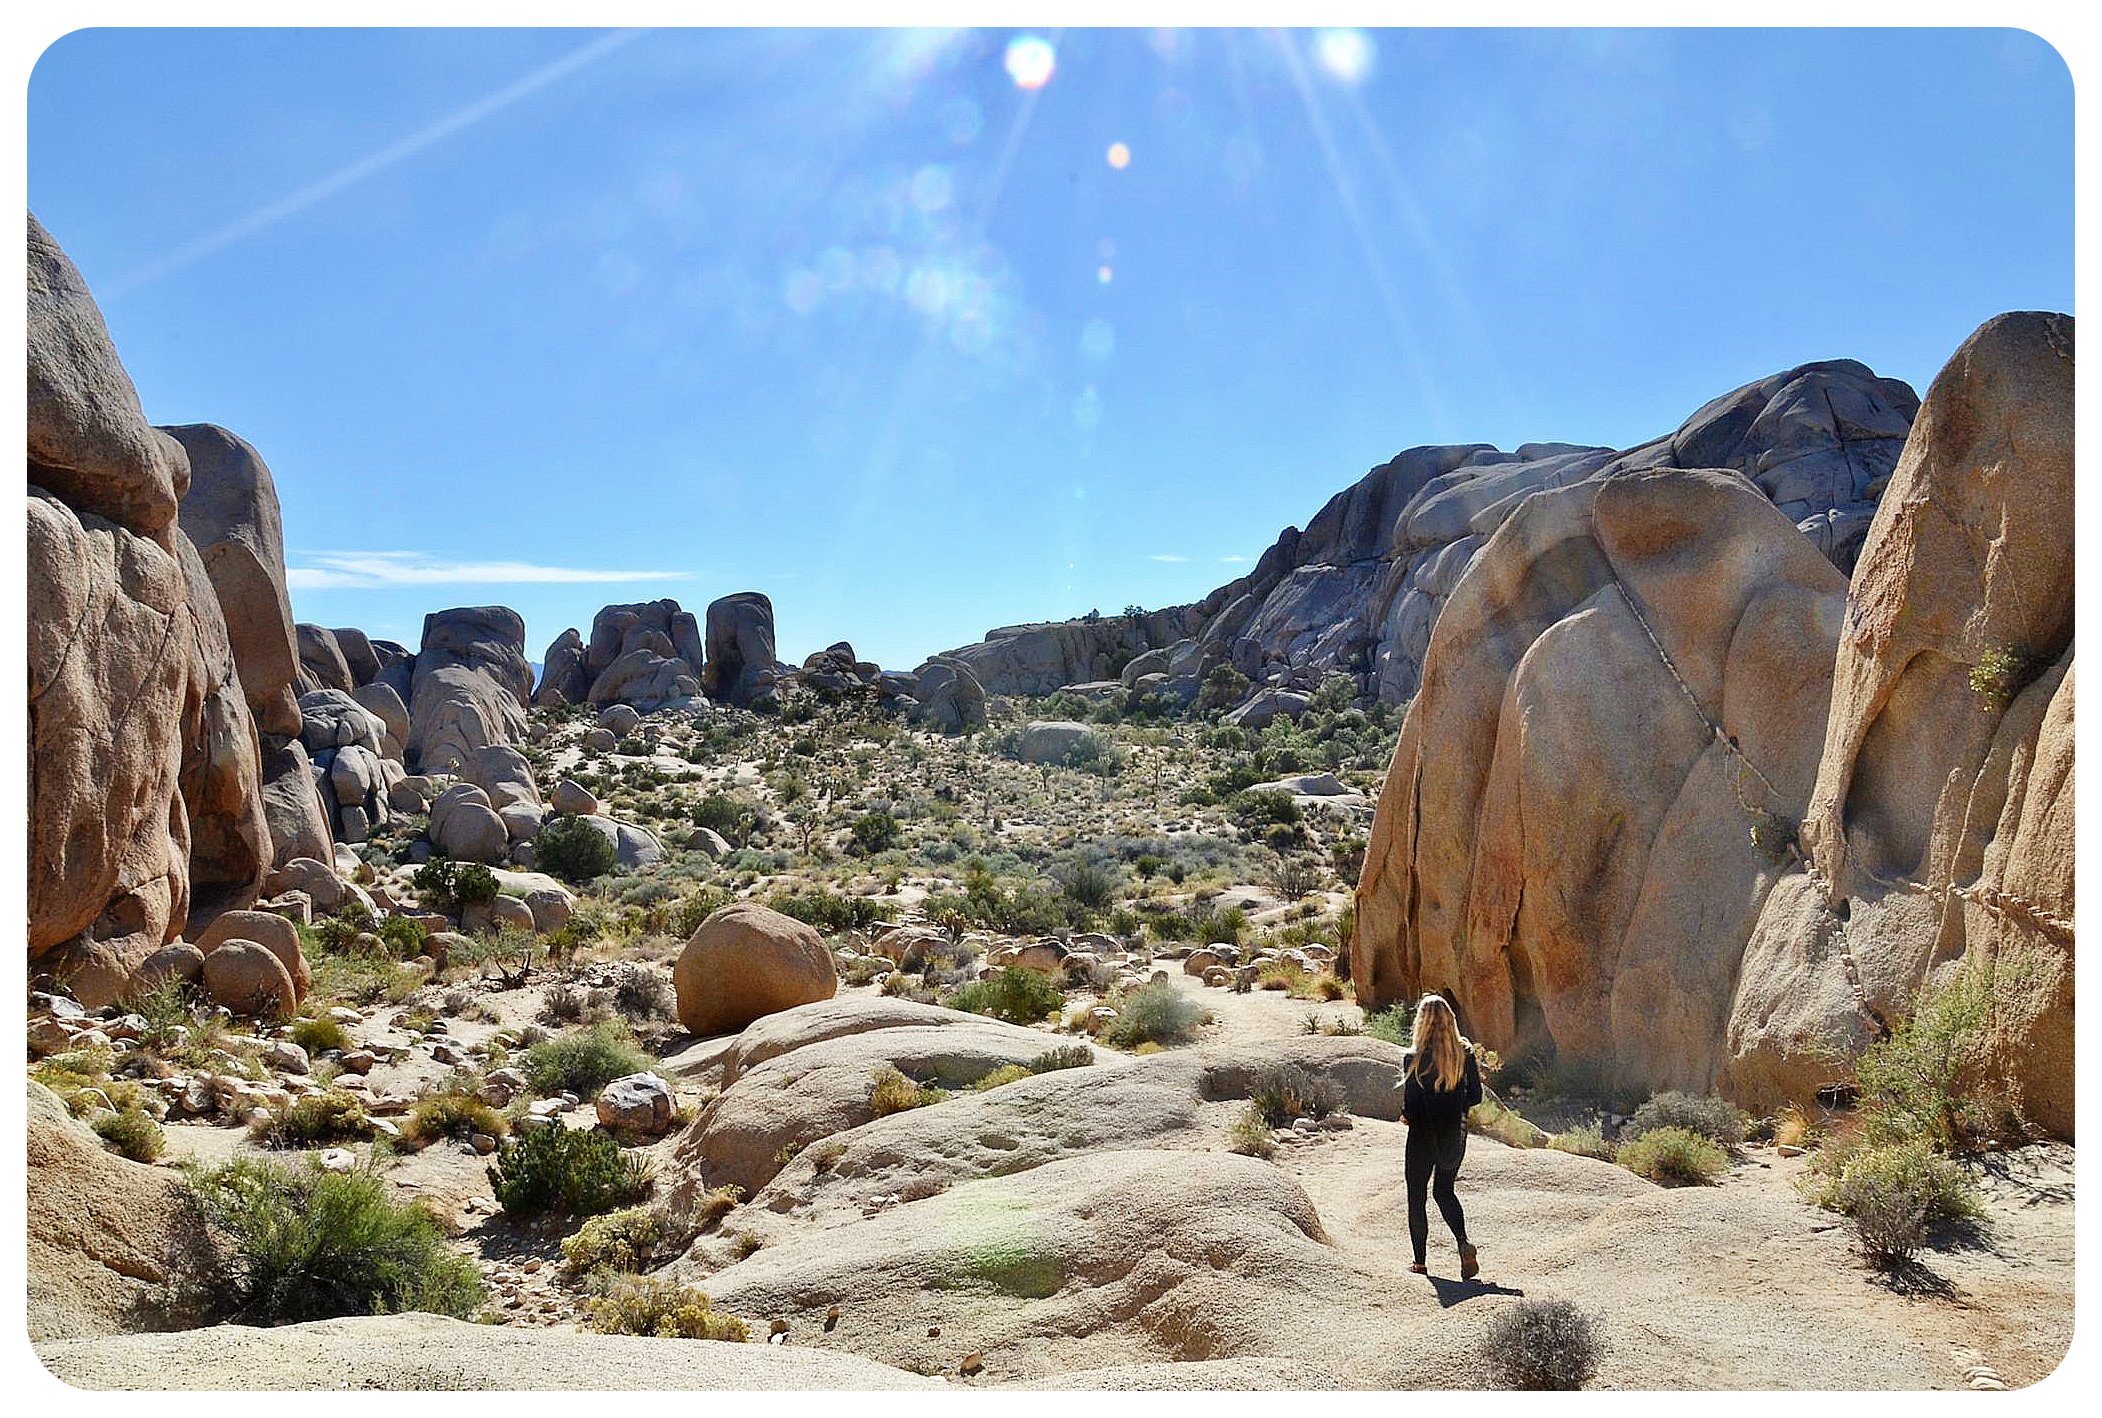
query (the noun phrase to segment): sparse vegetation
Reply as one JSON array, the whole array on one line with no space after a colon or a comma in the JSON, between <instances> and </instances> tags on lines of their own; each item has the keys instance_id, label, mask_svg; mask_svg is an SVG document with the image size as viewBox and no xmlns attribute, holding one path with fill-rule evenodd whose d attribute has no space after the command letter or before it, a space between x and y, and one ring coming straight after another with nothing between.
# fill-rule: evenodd
<instances>
[{"instance_id":1,"label":"sparse vegetation","mask_svg":"<svg viewBox=\"0 0 2102 1418\"><path fill-rule=\"evenodd\" d=\"M1228 1150L1239 1154L1265 1159L1273 1158L1277 1149L1270 1124L1260 1103L1251 1100L1230 1126L1227 1135Z\"/></svg>"},{"instance_id":2,"label":"sparse vegetation","mask_svg":"<svg viewBox=\"0 0 2102 1418\"><path fill-rule=\"evenodd\" d=\"M1722 1147L1706 1136L1678 1126L1662 1126L1620 1144L1614 1160L1639 1176L1665 1185L1712 1185L1720 1178L1729 1161Z\"/></svg>"},{"instance_id":3,"label":"sparse vegetation","mask_svg":"<svg viewBox=\"0 0 2102 1418\"><path fill-rule=\"evenodd\" d=\"M625 1152L611 1135L594 1130L572 1129L559 1125L536 1127L502 1150L487 1171L496 1199L507 1216L527 1222L543 1215L588 1216L628 1206L647 1196L655 1180L648 1157Z\"/></svg>"},{"instance_id":4,"label":"sparse vegetation","mask_svg":"<svg viewBox=\"0 0 2102 1418\"><path fill-rule=\"evenodd\" d=\"M883 1067L873 1070L869 1095L870 1107L877 1117L940 1103L948 1096L941 1088L919 1085L895 1068Z\"/></svg>"},{"instance_id":5,"label":"sparse vegetation","mask_svg":"<svg viewBox=\"0 0 2102 1418\"><path fill-rule=\"evenodd\" d=\"M418 1100L404 1121L402 1128L403 1138L413 1148L425 1147L443 1138L466 1141L477 1133L500 1140L509 1136L511 1129L508 1117L466 1087L435 1092Z\"/></svg>"},{"instance_id":6,"label":"sparse vegetation","mask_svg":"<svg viewBox=\"0 0 2102 1418\"><path fill-rule=\"evenodd\" d=\"M1269 1128L1284 1127L1301 1117L1318 1120L1347 1109L1346 1096L1341 1085L1325 1075L1312 1075L1295 1065L1270 1065L1257 1073L1250 1085L1250 1103L1261 1115Z\"/></svg>"},{"instance_id":7,"label":"sparse vegetation","mask_svg":"<svg viewBox=\"0 0 2102 1418\"><path fill-rule=\"evenodd\" d=\"M534 862L536 867L572 884L583 884L612 873L617 868L617 851L613 842L591 822L577 816L558 816L543 825L534 841Z\"/></svg>"},{"instance_id":8,"label":"sparse vegetation","mask_svg":"<svg viewBox=\"0 0 2102 1418\"><path fill-rule=\"evenodd\" d=\"M372 1128L362 1102L345 1089L331 1089L302 1097L260 1119L250 1130L255 1140L272 1149L309 1148L369 1137Z\"/></svg>"},{"instance_id":9,"label":"sparse vegetation","mask_svg":"<svg viewBox=\"0 0 2102 1418\"><path fill-rule=\"evenodd\" d=\"M615 1079L647 1070L655 1061L635 1045L624 1024L609 1019L532 1046L526 1051L521 1065L532 1088L544 1095L568 1092L580 1098L591 1096Z\"/></svg>"},{"instance_id":10,"label":"sparse vegetation","mask_svg":"<svg viewBox=\"0 0 2102 1418\"><path fill-rule=\"evenodd\" d=\"M742 1318L714 1309L706 1293L661 1277L629 1276L616 1281L602 1294L587 1301L588 1323L598 1333L743 1343L749 1339L749 1326Z\"/></svg>"},{"instance_id":11,"label":"sparse vegetation","mask_svg":"<svg viewBox=\"0 0 2102 1418\"><path fill-rule=\"evenodd\" d=\"M1063 1005L1064 995L1057 983L1047 976L1018 966L1008 966L999 971L991 980L971 980L950 993L941 1001L949 1008L991 1016L1010 1023L1025 1025L1037 1023L1055 1013Z\"/></svg>"},{"instance_id":12,"label":"sparse vegetation","mask_svg":"<svg viewBox=\"0 0 2102 1418\"><path fill-rule=\"evenodd\" d=\"M575 1282L598 1272L639 1273L668 1256L669 1238L663 1218L648 1207L632 1207L589 1218L576 1234L562 1240L564 1275Z\"/></svg>"},{"instance_id":13,"label":"sparse vegetation","mask_svg":"<svg viewBox=\"0 0 2102 1418\"><path fill-rule=\"evenodd\" d=\"M1118 1014L1102 1028L1098 1037L1113 1046L1135 1050L1149 1043L1160 1047L1188 1042L1210 1017L1202 1005L1185 995L1171 980L1114 993L1104 1002Z\"/></svg>"},{"instance_id":14,"label":"sparse vegetation","mask_svg":"<svg viewBox=\"0 0 2102 1418\"><path fill-rule=\"evenodd\" d=\"M1677 1128L1706 1138L1724 1149L1736 1148L1744 1141L1748 1119L1740 1109L1718 1097L1697 1097L1673 1090L1654 1095L1637 1109L1626 1128L1623 1138L1632 1140L1662 1128Z\"/></svg>"},{"instance_id":15,"label":"sparse vegetation","mask_svg":"<svg viewBox=\"0 0 2102 1418\"><path fill-rule=\"evenodd\" d=\"M1889 1144L1861 1144L1822 1154L1804 1177L1804 1191L1816 1204L1850 1217L1862 1252L1874 1263L1891 1268L1909 1262L1927 1242L1932 1228L1939 1224L1983 1221L1983 1200L1960 1164L1935 1153L1924 1139Z\"/></svg>"},{"instance_id":16,"label":"sparse vegetation","mask_svg":"<svg viewBox=\"0 0 2102 1418\"><path fill-rule=\"evenodd\" d=\"M1092 1066L1095 1061L1092 1051L1086 1044L1075 1044L1059 1045L1036 1056L1028 1066L1031 1073L1039 1074L1077 1067Z\"/></svg>"},{"instance_id":17,"label":"sparse vegetation","mask_svg":"<svg viewBox=\"0 0 2102 1418\"><path fill-rule=\"evenodd\" d=\"M166 1135L159 1123L141 1108L130 1107L114 1111L105 1111L92 1115L89 1126L120 1155L136 1162L151 1163L158 1160L165 1150Z\"/></svg>"},{"instance_id":18,"label":"sparse vegetation","mask_svg":"<svg viewBox=\"0 0 2102 1418\"><path fill-rule=\"evenodd\" d=\"M1579 1390L1597 1374L1602 1348L1593 1320L1569 1301L1523 1299L1499 1312L1483 1333L1483 1354L1496 1381L1505 1388L1527 1390Z\"/></svg>"},{"instance_id":19,"label":"sparse vegetation","mask_svg":"<svg viewBox=\"0 0 2102 1418\"><path fill-rule=\"evenodd\" d=\"M483 1288L474 1263L449 1249L437 1222L423 1207L390 1201L380 1177L368 1167L345 1174L328 1173L315 1164L297 1170L245 1159L193 1175L191 1184L207 1217L230 1238L231 1269L219 1279L234 1317L252 1324L283 1324L341 1316L421 1310L464 1319L481 1303Z\"/></svg>"}]
</instances>

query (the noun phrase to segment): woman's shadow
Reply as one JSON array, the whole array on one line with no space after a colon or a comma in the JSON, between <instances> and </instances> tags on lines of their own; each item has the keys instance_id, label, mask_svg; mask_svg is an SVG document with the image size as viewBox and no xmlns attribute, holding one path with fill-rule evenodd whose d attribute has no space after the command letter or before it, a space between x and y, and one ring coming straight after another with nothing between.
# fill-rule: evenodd
<instances>
[{"instance_id":1,"label":"woman's shadow","mask_svg":"<svg viewBox=\"0 0 2102 1418\"><path fill-rule=\"evenodd\" d=\"M1442 1308L1450 1308L1473 1298L1489 1295L1523 1296L1525 1292L1521 1289L1481 1280L1461 1280L1432 1276L1427 1276Z\"/></svg>"}]
</instances>

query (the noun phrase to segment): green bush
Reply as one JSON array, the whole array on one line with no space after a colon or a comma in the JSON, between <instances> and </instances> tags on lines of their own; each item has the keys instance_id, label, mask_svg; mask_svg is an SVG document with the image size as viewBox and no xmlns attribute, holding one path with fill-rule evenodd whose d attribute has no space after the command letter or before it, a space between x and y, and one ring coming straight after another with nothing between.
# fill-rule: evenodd
<instances>
[{"instance_id":1,"label":"green bush","mask_svg":"<svg viewBox=\"0 0 2102 1418\"><path fill-rule=\"evenodd\" d=\"M1412 1010L1406 1003L1398 1003L1366 1018L1364 1031L1368 1036L1386 1041L1404 1049L1410 1048L1412 1041Z\"/></svg>"},{"instance_id":2,"label":"green bush","mask_svg":"<svg viewBox=\"0 0 2102 1418\"><path fill-rule=\"evenodd\" d=\"M810 925L824 934L836 934L855 929L864 929L876 923L893 919L897 908L861 897L841 897L820 890L808 893L776 895L768 904L774 910Z\"/></svg>"},{"instance_id":3,"label":"green bush","mask_svg":"<svg viewBox=\"0 0 2102 1418\"><path fill-rule=\"evenodd\" d=\"M543 1096L567 1092L582 1098L591 1096L613 1080L649 1069L655 1061L635 1045L624 1023L605 1019L580 1030L531 1046L520 1061L531 1087Z\"/></svg>"},{"instance_id":4,"label":"green bush","mask_svg":"<svg viewBox=\"0 0 2102 1418\"><path fill-rule=\"evenodd\" d=\"M854 849L862 855L873 855L896 846L901 838L900 824L887 812L870 812L857 817L851 825L850 834Z\"/></svg>"},{"instance_id":5,"label":"green bush","mask_svg":"<svg viewBox=\"0 0 2102 1418\"><path fill-rule=\"evenodd\" d=\"M1728 1165L1723 1148L1707 1137L1679 1126L1658 1127L1618 1146L1615 1161L1637 1174L1660 1184L1712 1185Z\"/></svg>"},{"instance_id":6,"label":"green bush","mask_svg":"<svg viewBox=\"0 0 2102 1418\"><path fill-rule=\"evenodd\" d=\"M1113 994L1107 1002L1119 1015L1102 1029L1100 1036L1104 1041L1119 1048L1134 1048L1146 1042L1164 1046L1189 1041L1209 1017L1202 1005L1182 993L1171 981L1164 981Z\"/></svg>"},{"instance_id":7,"label":"green bush","mask_svg":"<svg viewBox=\"0 0 2102 1418\"><path fill-rule=\"evenodd\" d=\"M454 878L453 891L455 901L462 907L489 904L500 892L500 883L491 868L480 863L468 863L460 866Z\"/></svg>"},{"instance_id":8,"label":"green bush","mask_svg":"<svg viewBox=\"0 0 2102 1418\"><path fill-rule=\"evenodd\" d=\"M968 982L950 993L942 1002L949 1008L991 1016L1013 1024L1028 1025L1041 1021L1058 1010L1065 1000L1062 988L1048 977L1018 966L1007 966L990 980Z\"/></svg>"},{"instance_id":9,"label":"green bush","mask_svg":"<svg viewBox=\"0 0 2102 1418\"><path fill-rule=\"evenodd\" d=\"M1935 1154L1924 1139L1893 1144L1869 1145L1836 1151L1819 1158L1806 1177L1806 1188L1815 1203L1851 1218L1863 1253L1878 1265L1895 1266L1911 1259L1927 1240L1929 1229L1938 1223L1983 1220L1983 1202L1961 1165Z\"/></svg>"},{"instance_id":10,"label":"green bush","mask_svg":"<svg viewBox=\"0 0 2102 1418\"><path fill-rule=\"evenodd\" d=\"M563 1271L573 1282L595 1272L641 1273L669 1254L669 1236L663 1218L648 1207L632 1207L589 1218L578 1233L562 1240Z\"/></svg>"},{"instance_id":11,"label":"green bush","mask_svg":"<svg viewBox=\"0 0 2102 1418\"><path fill-rule=\"evenodd\" d=\"M1580 1390L1597 1372L1602 1347L1592 1320L1567 1300L1527 1300L1522 1300L1500 1312L1483 1333L1484 1356L1493 1375L1503 1387L1524 1390Z\"/></svg>"},{"instance_id":12,"label":"green bush","mask_svg":"<svg viewBox=\"0 0 2102 1418\"><path fill-rule=\"evenodd\" d=\"M293 1100L289 1105L258 1121L251 1129L252 1138L273 1149L307 1148L368 1137L372 1129L362 1103L347 1090L330 1089Z\"/></svg>"},{"instance_id":13,"label":"green bush","mask_svg":"<svg viewBox=\"0 0 2102 1418\"><path fill-rule=\"evenodd\" d=\"M617 865L617 852L614 844L588 820L571 814L556 817L544 825L534 840L534 864L538 868L573 884L582 884L612 873Z\"/></svg>"},{"instance_id":14,"label":"green bush","mask_svg":"<svg viewBox=\"0 0 2102 1418\"><path fill-rule=\"evenodd\" d=\"M1287 1126L1301 1116L1318 1120L1347 1109L1346 1096L1340 1084L1328 1077L1311 1075L1296 1065L1269 1065L1258 1072L1250 1085L1250 1104L1260 1112L1268 1126L1274 1128Z\"/></svg>"},{"instance_id":15,"label":"green bush","mask_svg":"<svg viewBox=\"0 0 2102 1418\"><path fill-rule=\"evenodd\" d=\"M352 1040L342 1025L326 1017L306 1015L295 1020L288 1031L290 1040L311 1054L318 1054L332 1050L346 1050L352 1046Z\"/></svg>"},{"instance_id":16,"label":"green bush","mask_svg":"<svg viewBox=\"0 0 2102 1418\"><path fill-rule=\"evenodd\" d=\"M543 1215L588 1216L631 1205L648 1195L655 1177L648 1157L625 1153L610 1134L555 1125L536 1127L502 1150L487 1172L496 1199L508 1217L529 1221Z\"/></svg>"},{"instance_id":17,"label":"green bush","mask_svg":"<svg viewBox=\"0 0 2102 1418\"><path fill-rule=\"evenodd\" d=\"M379 923L376 933L394 955L404 958L413 958L421 953L429 933L423 921L407 915L389 915Z\"/></svg>"},{"instance_id":18,"label":"green bush","mask_svg":"<svg viewBox=\"0 0 2102 1418\"><path fill-rule=\"evenodd\" d=\"M1855 1061L1860 1106L1871 1142L1882 1144L1921 1139L1940 1152L1967 1156L1997 1142L2018 1140L2027 1132L2016 1103L2020 1089L2011 1069L2030 1026L2055 996L2064 966L2057 954L2032 947L2002 948L1991 962L1970 954L1945 978L1922 989L1912 1014Z\"/></svg>"},{"instance_id":19,"label":"green bush","mask_svg":"<svg viewBox=\"0 0 2102 1418\"><path fill-rule=\"evenodd\" d=\"M164 1130L150 1115L138 1108L127 1108L117 1111L107 1111L96 1114L89 1123L94 1131L120 1154L136 1162L149 1163L157 1161L165 1149L166 1139Z\"/></svg>"},{"instance_id":20,"label":"green bush","mask_svg":"<svg viewBox=\"0 0 2102 1418\"><path fill-rule=\"evenodd\" d=\"M739 1317L713 1309L708 1296L697 1288L683 1287L664 1277L633 1276L617 1281L602 1295L587 1301L588 1323L598 1333L722 1341L742 1343L749 1339L749 1325Z\"/></svg>"},{"instance_id":21,"label":"green bush","mask_svg":"<svg viewBox=\"0 0 2102 1418\"><path fill-rule=\"evenodd\" d=\"M872 1071L869 1101L872 1110L877 1117L940 1103L946 1099L947 1094L939 1088L917 1084L895 1068L884 1066Z\"/></svg>"},{"instance_id":22,"label":"green bush","mask_svg":"<svg viewBox=\"0 0 2102 1418\"><path fill-rule=\"evenodd\" d=\"M316 1163L297 1171L245 1159L194 1176L191 1182L206 1215L231 1238L232 1266L222 1282L238 1319L257 1324L293 1323L339 1316L424 1311L466 1319L482 1301L483 1287L474 1263L448 1249L438 1222L422 1207L391 1202L378 1175L367 1167L345 1174L326 1173Z\"/></svg>"},{"instance_id":23,"label":"green bush","mask_svg":"<svg viewBox=\"0 0 2102 1418\"><path fill-rule=\"evenodd\" d=\"M691 810L691 819L694 825L715 831L734 847L746 846L757 825L758 815L755 807L720 793L705 798Z\"/></svg>"},{"instance_id":24,"label":"green bush","mask_svg":"<svg viewBox=\"0 0 2102 1418\"><path fill-rule=\"evenodd\" d=\"M1744 1139L1748 1118L1739 1108L1717 1097L1697 1097L1674 1090L1654 1095L1637 1109L1624 1132L1624 1138L1633 1139L1662 1128L1677 1128L1700 1135L1726 1149L1740 1145Z\"/></svg>"}]
</instances>

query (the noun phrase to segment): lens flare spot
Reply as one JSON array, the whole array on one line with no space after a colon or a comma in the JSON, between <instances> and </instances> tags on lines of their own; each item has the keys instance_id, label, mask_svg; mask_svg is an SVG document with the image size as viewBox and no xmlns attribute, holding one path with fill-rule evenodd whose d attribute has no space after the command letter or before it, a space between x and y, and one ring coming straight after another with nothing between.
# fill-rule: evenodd
<instances>
[{"instance_id":1,"label":"lens flare spot","mask_svg":"<svg viewBox=\"0 0 2102 1418\"><path fill-rule=\"evenodd\" d=\"M1111 144L1107 150L1106 159L1111 168L1121 171L1129 166L1131 159L1131 150L1125 143L1118 141Z\"/></svg>"},{"instance_id":2,"label":"lens flare spot","mask_svg":"<svg viewBox=\"0 0 2102 1418\"><path fill-rule=\"evenodd\" d=\"M1048 83L1056 68L1055 50L1049 42L1034 34L1021 34L1010 40L1005 53L1005 68L1014 84L1023 90L1039 90Z\"/></svg>"},{"instance_id":3,"label":"lens flare spot","mask_svg":"<svg viewBox=\"0 0 2102 1418\"><path fill-rule=\"evenodd\" d=\"M1358 28L1319 30L1315 37L1316 58L1321 67L1333 78L1346 84L1357 84L1369 75L1375 59L1375 48L1371 37Z\"/></svg>"},{"instance_id":4,"label":"lens flare spot","mask_svg":"<svg viewBox=\"0 0 2102 1418\"><path fill-rule=\"evenodd\" d=\"M1111 266L1105 264L1098 267L1096 275L1099 284L1106 285L1113 281L1114 272Z\"/></svg>"},{"instance_id":5,"label":"lens flare spot","mask_svg":"<svg viewBox=\"0 0 2102 1418\"><path fill-rule=\"evenodd\" d=\"M1102 399L1095 385L1089 383L1075 400L1072 413L1074 423L1082 432L1091 432L1100 425L1102 417Z\"/></svg>"}]
</instances>

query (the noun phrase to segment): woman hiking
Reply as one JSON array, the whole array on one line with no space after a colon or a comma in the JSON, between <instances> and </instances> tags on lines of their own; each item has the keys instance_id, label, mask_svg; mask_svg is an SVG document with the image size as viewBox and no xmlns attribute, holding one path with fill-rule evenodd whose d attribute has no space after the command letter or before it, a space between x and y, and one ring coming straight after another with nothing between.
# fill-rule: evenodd
<instances>
[{"instance_id":1,"label":"woman hiking","mask_svg":"<svg viewBox=\"0 0 2102 1418\"><path fill-rule=\"evenodd\" d=\"M1452 1006L1439 995L1427 994L1420 1001L1414 1018L1413 1049L1404 1059L1402 1116L1407 1125L1405 1156L1408 1216L1414 1258L1410 1271L1426 1274L1427 1215L1426 1192L1433 1196L1458 1245L1463 1281L1479 1273L1476 1250L1467 1239L1463 1211L1453 1185L1465 1152L1467 1112L1484 1097L1477 1062L1467 1041L1461 1036Z\"/></svg>"}]
</instances>

